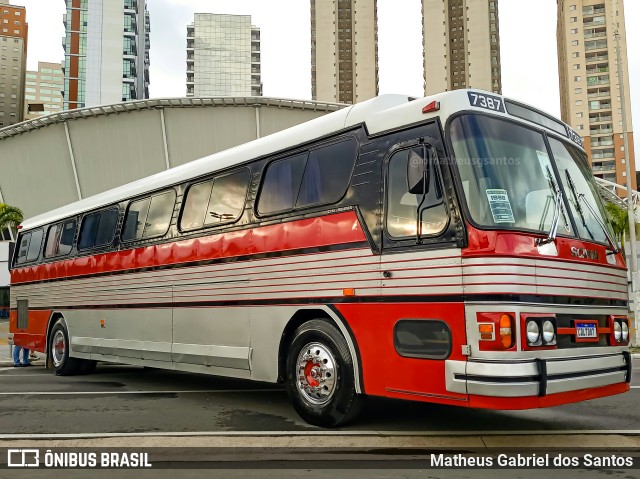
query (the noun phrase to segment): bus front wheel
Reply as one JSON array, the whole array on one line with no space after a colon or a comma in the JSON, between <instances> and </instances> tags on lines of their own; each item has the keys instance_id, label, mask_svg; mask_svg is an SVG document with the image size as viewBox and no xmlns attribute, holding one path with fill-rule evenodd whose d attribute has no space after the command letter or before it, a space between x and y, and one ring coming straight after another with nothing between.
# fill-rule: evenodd
<instances>
[{"instance_id":1,"label":"bus front wheel","mask_svg":"<svg viewBox=\"0 0 640 479\"><path fill-rule=\"evenodd\" d=\"M302 418L310 424L322 427L334 427L344 424L355 417L361 409L362 397L356 393L353 361L346 340L338 330L327 321L318 319L309 321L301 325L295 332L291 341L287 358L287 391L295 409Z\"/></svg>"},{"instance_id":2,"label":"bus front wheel","mask_svg":"<svg viewBox=\"0 0 640 479\"><path fill-rule=\"evenodd\" d=\"M65 321L61 317L54 325L51 332L49 346L49 358L56 374L62 376L78 374L82 369L83 364L81 359L69 357L69 345L70 347L69 337Z\"/></svg>"}]
</instances>

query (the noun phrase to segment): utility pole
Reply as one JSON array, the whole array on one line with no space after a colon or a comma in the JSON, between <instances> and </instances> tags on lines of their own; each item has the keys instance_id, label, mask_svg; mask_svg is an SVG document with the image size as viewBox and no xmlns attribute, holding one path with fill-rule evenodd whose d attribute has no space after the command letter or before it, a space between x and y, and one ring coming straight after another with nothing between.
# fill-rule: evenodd
<instances>
[{"instance_id":1,"label":"utility pole","mask_svg":"<svg viewBox=\"0 0 640 479\"><path fill-rule=\"evenodd\" d=\"M639 327L637 292L638 290L638 265L637 250L635 228L635 218L632 181L631 174L629 153L627 116L626 111L626 98L620 42L619 23L615 31L617 59L617 74L620 90L623 135L625 155L627 202L630 234L629 241L631 248L631 273L633 304L633 310L635 330L636 335L635 344L638 345L638 325Z\"/></svg>"}]
</instances>

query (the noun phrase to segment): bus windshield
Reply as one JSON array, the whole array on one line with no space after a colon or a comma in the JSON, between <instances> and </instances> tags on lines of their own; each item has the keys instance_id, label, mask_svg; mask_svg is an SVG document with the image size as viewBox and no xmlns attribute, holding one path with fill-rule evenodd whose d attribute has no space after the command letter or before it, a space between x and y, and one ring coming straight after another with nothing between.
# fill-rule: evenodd
<instances>
[{"instance_id":1,"label":"bus windshield","mask_svg":"<svg viewBox=\"0 0 640 479\"><path fill-rule=\"evenodd\" d=\"M594 214L605 224L602 205L587 166L579 151L551 138L552 150L560 175L556 175L543 134L511 122L485 116L468 114L457 117L451 123L450 134L464 192L472 219L480 226L523 229L547 234L551 228L556 211L557 191L561 191L565 198L560 203L558 235L577 236L586 240L606 243L606 236ZM573 215L578 232L574 232L569 214ZM570 212L566 211L566 204L570 205Z\"/></svg>"}]
</instances>

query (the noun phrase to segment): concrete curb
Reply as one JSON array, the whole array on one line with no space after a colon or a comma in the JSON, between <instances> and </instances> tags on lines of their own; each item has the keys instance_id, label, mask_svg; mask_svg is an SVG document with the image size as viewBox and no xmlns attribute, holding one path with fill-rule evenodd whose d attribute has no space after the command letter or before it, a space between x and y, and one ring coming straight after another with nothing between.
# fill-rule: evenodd
<instances>
[{"instance_id":1,"label":"concrete curb","mask_svg":"<svg viewBox=\"0 0 640 479\"><path fill-rule=\"evenodd\" d=\"M88 438L82 437L34 439L20 437L0 439L0 447L197 447L233 448L238 447L269 448L365 448L382 447L405 448L512 448L516 444L518 448L529 449L548 449L550 444L562 444L562 448L593 449L600 448L627 448L636 449L640 447L640 436L633 434L607 434L587 435L579 434L571 435L550 433L546 434L486 434L481 431L464 435L452 434L420 435L420 434L396 436L385 435L385 431L373 431L363 434L339 434L323 433L315 434L311 431L303 431L299 434L279 433L261 435L251 431L231 435L205 436L194 435L190 437L157 436L109 437L100 437Z\"/></svg>"}]
</instances>

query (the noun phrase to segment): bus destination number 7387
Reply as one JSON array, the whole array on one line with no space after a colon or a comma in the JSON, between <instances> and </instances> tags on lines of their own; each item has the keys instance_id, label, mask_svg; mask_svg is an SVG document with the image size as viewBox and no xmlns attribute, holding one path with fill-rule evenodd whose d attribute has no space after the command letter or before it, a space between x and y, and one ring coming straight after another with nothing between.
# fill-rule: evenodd
<instances>
[{"instance_id":1,"label":"bus destination number 7387","mask_svg":"<svg viewBox=\"0 0 640 479\"><path fill-rule=\"evenodd\" d=\"M490 95L472 92L468 92L468 95L471 106L476 107L482 108L503 113L506 113L505 107L502 99L498 97Z\"/></svg>"}]
</instances>

